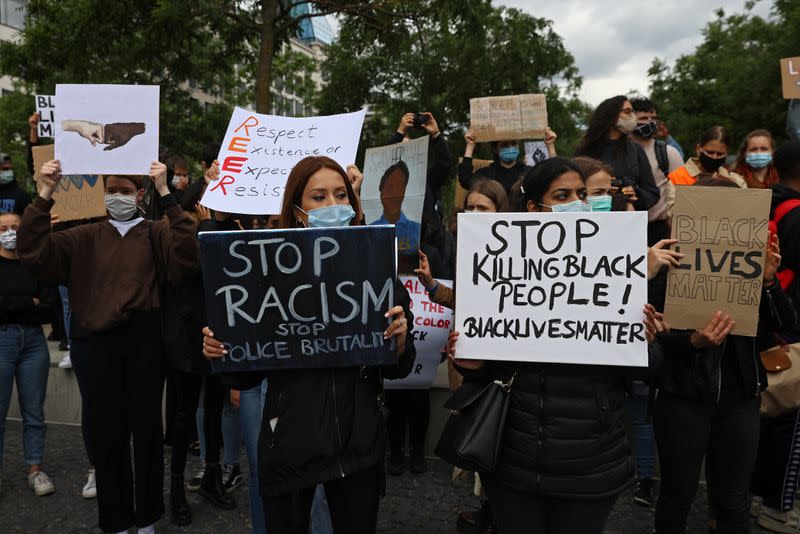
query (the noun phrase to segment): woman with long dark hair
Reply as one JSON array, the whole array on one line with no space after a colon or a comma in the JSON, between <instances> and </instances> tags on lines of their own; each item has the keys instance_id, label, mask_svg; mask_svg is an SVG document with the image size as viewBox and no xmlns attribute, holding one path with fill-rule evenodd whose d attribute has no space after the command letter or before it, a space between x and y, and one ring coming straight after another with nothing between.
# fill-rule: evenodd
<instances>
[{"instance_id":1,"label":"woman with long dark hair","mask_svg":"<svg viewBox=\"0 0 800 534\"><path fill-rule=\"evenodd\" d=\"M637 126L637 120L632 105L627 97L620 95L608 99L600 103L590 118L588 127L576 152L576 156L586 156L603 161L612 167L615 183L625 196L632 200L637 211L644 211L653 206L660 197L660 192L654 181L651 165L643 148L630 140L629 136Z\"/></svg>"},{"instance_id":2,"label":"woman with long dark hair","mask_svg":"<svg viewBox=\"0 0 800 534\"><path fill-rule=\"evenodd\" d=\"M312 501L317 484L324 484L334 530L351 534L370 534L376 531L378 504L384 488L383 464L386 446L385 425L377 400L382 388L382 380L408 376L415 358L413 339L408 327L413 318L409 309L410 298L404 286L398 282L395 291L399 305L387 311L386 316L393 319L385 333L385 338L395 338L397 345L398 364L381 367L353 367L322 369L293 369L266 373L269 383L259 439L259 479L267 530L271 534L307 534ZM362 218L360 203L344 170L332 159L325 157L307 157L297 163L289 174L278 225L281 229L312 226L322 218L331 226L352 226L361 224ZM223 357L223 345L207 326L204 330L204 355L209 358ZM262 381L265 373L240 373L231 379L241 381L238 388L248 389Z\"/></svg>"},{"instance_id":3,"label":"woman with long dark hair","mask_svg":"<svg viewBox=\"0 0 800 534\"><path fill-rule=\"evenodd\" d=\"M630 484L634 471L624 426L625 388L635 373L646 373L648 369L635 369L590 365L571 365L470 360L458 360L455 345L459 333L450 334L449 355L466 381L501 381L505 383L515 375L497 467L492 473L479 473L491 505L494 523L501 534L600 534L617 498ZM591 210L586 203L587 192L580 168L567 159L555 157L541 163L528 172L523 183L524 210L530 212L586 212ZM652 342L661 322L649 305L645 310L647 339ZM651 360L659 355L658 346L651 344Z\"/></svg>"}]
</instances>

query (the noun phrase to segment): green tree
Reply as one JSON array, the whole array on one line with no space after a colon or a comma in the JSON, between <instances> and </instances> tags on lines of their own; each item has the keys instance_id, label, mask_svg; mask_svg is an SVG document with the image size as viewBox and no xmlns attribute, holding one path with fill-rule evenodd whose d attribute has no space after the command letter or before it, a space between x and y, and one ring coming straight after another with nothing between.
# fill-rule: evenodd
<instances>
[{"instance_id":1,"label":"green tree","mask_svg":"<svg viewBox=\"0 0 800 534\"><path fill-rule=\"evenodd\" d=\"M800 4L795 0L774 0L769 18L765 19L752 13L755 2L749 2L742 13L728 15L721 9L717 11L716 16L703 30L704 41L691 53L680 57L671 68L664 60L655 59L649 70L652 97L660 107L660 115L664 117L672 133L690 153L702 132L712 125L721 124L729 128L736 143L742 140L750 130L764 127L779 137L784 136L787 105L781 94L779 58L797 56L797 44L800 40Z\"/></svg>"},{"instance_id":2,"label":"green tree","mask_svg":"<svg viewBox=\"0 0 800 534\"><path fill-rule=\"evenodd\" d=\"M0 42L0 72L18 79L18 94L0 102L0 131L7 142L1 149L24 160L24 137L27 133L27 118L34 109L33 94L53 94L56 83L109 83L154 84L161 86L160 139L162 147L170 153L198 156L205 144L220 140L230 115L232 105L252 106L259 88L259 59L256 53L263 37L238 19L257 15L262 3L219 0L120 0L113 2L101 0L30 0L27 5L26 24L17 42ZM284 44L298 28L301 16L293 17L291 26L284 14L280 46L273 50L268 79L280 78L288 91L308 101L316 89L310 73L316 68L313 60ZM288 10L287 0L281 9Z\"/></svg>"},{"instance_id":3,"label":"green tree","mask_svg":"<svg viewBox=\"0 0 800 534\"><path fill-rule=\"evenodd\" d=\"M405 0L397 9L394 16L378 27L362 17L342 16L339 40L328 49L322 72L325 84L316 103L321 113L334 113L368 106L373 114L365 126L367 147L383 144L405 111L431 111L442 129L449 132L463 132L468 125L469 99L473 97L543 92L547 94L549 122L560 135L559 147L563 148L574 145L578 135L578 119L583 119L586 109L576 98L581 81L572 57L548 20L531 16L518 10L492 6L491 0ZM454 149L461 150L463 140L454 135Z\"/></svg>"}]
</instances>

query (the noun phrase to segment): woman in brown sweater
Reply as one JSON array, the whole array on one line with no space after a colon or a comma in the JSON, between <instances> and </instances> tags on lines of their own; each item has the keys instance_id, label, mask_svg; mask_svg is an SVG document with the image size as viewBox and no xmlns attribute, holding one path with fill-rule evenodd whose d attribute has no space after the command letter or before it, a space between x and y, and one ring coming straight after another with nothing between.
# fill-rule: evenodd
<instances>
[{"instance_id":1,"label":"woman in brown sweater","mask_svg":"<svg viewBox=\"0 0 800 534\"><path fill-rule=\"evenodd\" d=\"M100 528L105 532L125 532L134 524L142 534L154 533L154 523L163 515L163 456L161 408L163 345L161 335L159 279L176 281L196 265L198 254L194 223L181 209L167 188L166 167L157 161L150 166L150 177L160 197L165 218L154 222L147 221L138 215L138 204L144 196L143 176L104 176L105 205L110 216L108 220L51 233L50 211L54 204L52 196L61 177L60 163L55 159L42 166L43 185L37 198L25 211L18 237L18 252L22 261L41 279L69 286L72 307L79 324L89 332L89 386L93 403L88 407L92 430L90 438L97 453L95 458ZM135 470L133 474L129 446L132 435Z\"/></svg>"}]
</instances>

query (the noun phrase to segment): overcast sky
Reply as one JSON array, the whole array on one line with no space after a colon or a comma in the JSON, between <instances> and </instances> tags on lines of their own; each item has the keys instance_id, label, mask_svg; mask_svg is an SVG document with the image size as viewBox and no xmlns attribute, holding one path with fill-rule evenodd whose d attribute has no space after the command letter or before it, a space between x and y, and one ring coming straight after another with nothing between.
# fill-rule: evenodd
<instances>
[{"instance_id":1,"label":"overcast sky","mask_svg":"<svg viewBox=\"0 0 800 534\"><path fill-rule=\"evenodd\" d=\"M746 0L617 0L613 2L594 0L503 0L495 3L521 9L533 15L552 20L554 29L563 39L566 47L574 56L578 68L584 80L580 95L582 99L594 105L609 97L634 90L647 94L648 88L647 71L654 57L667 59L670 65L681 55L692 52L702 40L701 29L714 18L716 9L722 6L728 14L742 10ZM773 3L769 0L761 0L753 10L766 18Z\"/></svg>"},{"instance_id":2,"label":"overcast sky","mask_svg":"<svg viewBox=\"0 0 800 534\"><path fill-rule=\"evenodd\" d=\"M521 9L535 16L553 20L555 30L563 39L566 47L573 55L584 81L580 94L580 98L594 105L609 97L634 90L647 95L648 87L647 71L654 57L666 59L671 66L680 55L692 52L702 40L701 29L716 16L714 12L722 6L728 14L741 11L747 0L617 0L613 2L600 0L495 0L496 4ZM753 12L766 18L772 4L772 0L759 0ZM334 19L328 19L336 32L339 26Z\"/></svg>"}]
</instances>

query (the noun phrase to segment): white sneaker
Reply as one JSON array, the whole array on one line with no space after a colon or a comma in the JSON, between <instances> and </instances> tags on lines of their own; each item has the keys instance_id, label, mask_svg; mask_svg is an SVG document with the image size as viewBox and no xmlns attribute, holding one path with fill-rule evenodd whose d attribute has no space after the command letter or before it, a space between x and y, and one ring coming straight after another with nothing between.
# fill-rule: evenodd
<instances>
[{"instance_id":1,"label":"white sneaker","mask_svg":"<svg viewBox=\"0 0 800 534\"><path fill-rule=\"evenodd\" d=\"M96 469L89 469L87 473L87 481L83 488L82 493L82 497L86 499L93 499L97 497L95 470Z\"/></svg>"},{"instance_id":2,"label":"white sneaker","mask_svg":"<svg viewBox=\"0 0 800 534\"><path fill-rule=\"evenodd\" d=\"M791 533L796 533L800 531L800 511L796 507L787 512L780 512L762 505L761 513L757 520L757 524L763 528L772 532Z\"/></svg>"},{"instance_id":3,"label":"white sneaker","mask_svg":"<svg viewBox=\"0 0 800 534\"><path fill-rule=\"evenodd\" d=\"M53 483L46 473L42 471L36 471L28 475L28 487L34 490L37 496L45 496L54 493L55 488Z\"/></svg>"},{"instance_id":4,"label":"white sneaker","mask_svg":"<svg viewBox=\"0 0 800 534\"><path fill-rule=\"evenodd\" d=\"M59 368L64 369L70 369L72 368L72 364L70 354L70 352L67 352L64 356L60 363L58 365Z\"/></svg>"}]
</instances>

